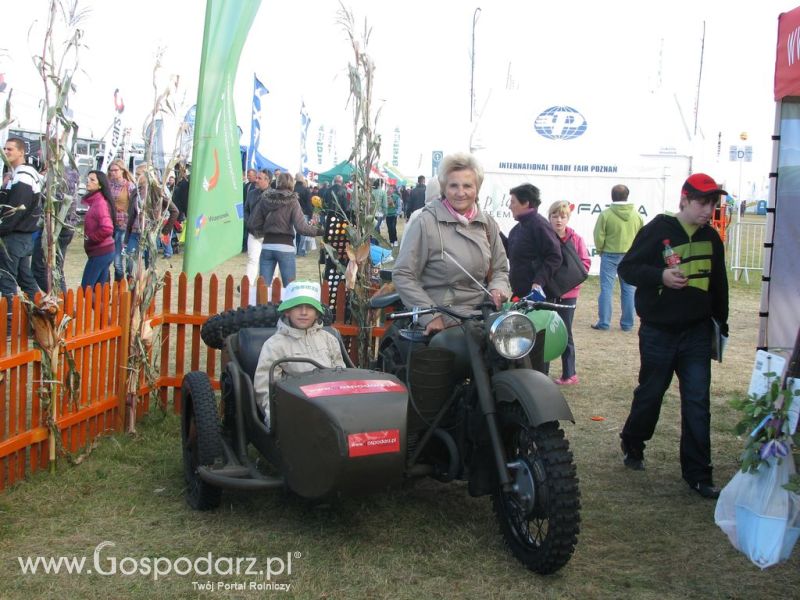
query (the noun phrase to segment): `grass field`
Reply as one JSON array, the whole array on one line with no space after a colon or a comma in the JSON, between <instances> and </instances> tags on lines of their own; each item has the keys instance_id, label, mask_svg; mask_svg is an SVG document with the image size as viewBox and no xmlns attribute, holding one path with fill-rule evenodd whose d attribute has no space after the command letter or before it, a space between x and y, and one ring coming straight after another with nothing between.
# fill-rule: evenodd
<instances>
[{"instance_id":1,"label":"grass field","mask_svg":"<svg viewBox=\"0 0 800 600\"><path fill-rule=\"evenodd\" d=\"M647 471L635 473L622 467L617 435L627 414L639 365L636 333L594 331L588 326L596 319L597 278L591 277L584 286L574 323L580 384L563 389L577 422L563 424L575 455L582 496L582 527L574 558L560 573L544 578L524 570L504 548L488 500L469 498L465 485L424 481L404 491L312 507L279 493L265 494L224 493L222 508L212 513L193 513L184 502L178 419L155 410L140 424L138 437L119 435L102 439L93 454L77 468L62 464L57 475L40 474L0 495L0 599L79 598L254 598L279 594L278 590L220 589L217 582L263 585L264 576L239 575L171 574L157 578L140 573L149 558L171 559L180 568L201 557L253 557L261 570L285 568L270 581L292 586L283 598L540 598L545 599L628 598L643 599L800 597L800 561L796 553L788 562L762 572L735 550L713 522L714 502L697 497L681 480L678 458L679 414L676 384L667 395L656 434L647 451ZM730 432L738 416L727 404L731 397L746 393L757 340L759 286L736 282L731 288L731 338L725 363L713 365L712 406L712 442L717 484L725 484L736 471L743 442ZM22 574L18 557L85 557L90 574ZM217 271L238 276L244 272L244 254L223 264ZM71 253L66 275L70 283L79 281L82 257ZM300 259L301 276L317 276L315 260ZM97 550L104 540L115 544ZM213 582L214 590L199 587Z\"/></svg>"}]
</instances>

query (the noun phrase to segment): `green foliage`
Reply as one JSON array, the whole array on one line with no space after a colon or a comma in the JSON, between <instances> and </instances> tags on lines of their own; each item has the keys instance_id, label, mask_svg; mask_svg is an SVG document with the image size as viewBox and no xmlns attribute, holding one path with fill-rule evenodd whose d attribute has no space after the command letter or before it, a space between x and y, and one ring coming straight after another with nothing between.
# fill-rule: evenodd
<instances>
[{"instance_id":1,"label":"green foliage","mask_svg":"<svg viewBox=\"0 0 800 600\"><path fill-rule=\"evenodd\" d=\"M751 394L745 398L741 397L732 399L730 405L741 413L741 418L734 428L734 432L738 435L747 434L745 448L741 455L741 471L746 472L756 472L761 465L769 466L767 459L771 450L774 457L776 449L782 448L791 451L794 440L786 433L789 408L794 397L800 395L800 390L781 389L781 382L774 372L764 374L770 380L767 392L761 395ZM798 480L793 485L798 488Z\"/></svg>"},{"instance_id":2,"label":"green foliage","mask_svg":"<svg viewBox=\"0 0 800 600\"><path fill-rule=\"evenodd\" d=\"M348 263L346 267L339 262L335 252L326 246L327 255L337 264L337 270L345 273L345 279L349 292L349 303L351 315L360 328L358 343L358 362L360 366L367 366L371 352L369 299L372 291L371 265L369 255L370 240L374 235L376 206L373 202L370 175L379 162L381 138L377 131L378 109L374 114L372 109L375 66L367 51L371 30L365 21L363 31L358 35L352 12L340 3L338 22L345 32L353 49L353 62L348 65L350 92L348 103L352 106L353 116L354 144L349 159L355 166L352 177L351 209L350 222L347 233L350 246L348 250Z\"/></svg>"}]
</instances>

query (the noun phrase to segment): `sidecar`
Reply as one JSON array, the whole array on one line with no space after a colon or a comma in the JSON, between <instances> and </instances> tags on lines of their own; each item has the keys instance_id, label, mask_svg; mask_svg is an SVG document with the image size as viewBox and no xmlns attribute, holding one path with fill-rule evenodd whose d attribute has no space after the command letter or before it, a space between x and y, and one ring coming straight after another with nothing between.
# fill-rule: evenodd
<instances>
[{"instance_id":1,"label":"sidecar","mask_svg":"<svg viewBox=\"0 0 800 600\"><path fill-rule=\"evenodd\" d=\"M404 478L408 397L406 387L394 375L354 367L335 328L325 328L338 339L348 368L318 369L302 376L289 377L273 382L270 395L271 429L265 427L263 410L257 403L253 388L253 379L262 345L276 330L272 327L246 327L226 337L222 349L221 396L218 402L207 373L197 371L189 373L183 379L182 435L184 472L188 486L186 499L195 510L210 510L220 505L222 489L247 490L286 489L306 499L322 499L342 494L358 494L399 487ZM251 457L251 445L267 460L270 470L266 470Z\"/></svg>"}]
</instances>

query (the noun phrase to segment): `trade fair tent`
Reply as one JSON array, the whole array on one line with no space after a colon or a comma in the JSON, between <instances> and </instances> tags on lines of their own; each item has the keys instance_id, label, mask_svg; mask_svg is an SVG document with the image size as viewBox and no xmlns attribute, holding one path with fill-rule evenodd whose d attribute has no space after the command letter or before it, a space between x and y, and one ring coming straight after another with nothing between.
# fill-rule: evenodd
<instances>
[{"instance_id":1,"label":"trade fair tent","mask_svg":"<svg viewBox=\"0 0 800 600\"><path fill-rule=\"evenodd\" d=\"M319 173L317 178L319 183L330 183L337 175L341 175L344 181L346 182L350 180L354 169L353 165L347 161L343 161L327 171Z\"/></svg>"},{"instance_id":2,"label":"trade fair tent","mask_svg":"<svg viewBox=\"0 0 800 600\"><path fill-rule=\"evenodd\" d=\"M386 178L388 183L393 185L402 186L410 185L413 181L413 180L402 175L396 167L387 164L383 164L382 171Z\"/></svg>"},{"instance_id":3,"label":"trade fair tent","mask_svg":"<svg viewBox=\"0 0 800 600\"><path fill-rule=\"evenodd\" d=\"M616 183L626 184L632 192L630 198L646 223L658 213L677 210L681 185L690 172L694 147L674 102L656 95L629 99L625 104L617 98L606 101L579 91L562 98L536 99L514 90L495 94L482 115L473 137L473 145L482 146L474 150L486 172L480 195L481 208L492 215L506 233L515 224L508 205L509 189L523 183L531 183L540 189L542 200L540 214L546 215L549 207L554 201L565 200L574 205L570 224L584 239L593 258L592 273L599 272L599 258L594 250L593 231L598 215L611 202L610 190ZM646 123L648 114L653 126L629 127L628 122Z\"/></svg>"},{"instance_id":4,"label":"trade fair tent","mask_svg":"<svg viewBox=\"0 0 800 600\"><path fill-rule=\"evenodd\" d=\"M779 16L774 95L776 103L770 194L767 212L760 317L759 348L774 351L792 351L800 325L800 313L797 309L797 299L800 295L800 271L797 258L800 254L800 57L798 53L798 31L800 27L800 7Z\"/></svg>"},{"instance_id":5,"label":"trade fair tent","mask_svg":"<svg viewBox=\"0 0 800 600\"><path fill-rule=\"evenodd\" d=\"M319 183L331 183L336 175L341 175L345 183L351 180L352 174L355 169L353 165L347 161L343 161L327 171L318 174L317 179ZM383 179L384 177L374 165L370 177L372 179Z\"/></svg>"},{"instance_id":6,"label":"trade fair tent","mask_svg":"<svg viewBox=\"0 0 800 600\"><path fill-rule=\"evenodd\" d=\"M273 162L262 155L257 150L255 153L255 168L260 171L261 170L266 169L273 173L277 170L287 173L287 169ZM247 154L247 146L240 146L240 151L242 155L242 164L245 166Z\"/></svg>"}]
</instances>

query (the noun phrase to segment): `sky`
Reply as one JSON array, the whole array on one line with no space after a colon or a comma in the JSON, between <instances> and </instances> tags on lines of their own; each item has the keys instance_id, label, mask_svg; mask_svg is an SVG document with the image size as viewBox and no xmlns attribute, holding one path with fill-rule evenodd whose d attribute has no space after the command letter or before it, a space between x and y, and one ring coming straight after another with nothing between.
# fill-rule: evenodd
<instances>
[{"instance_id":1,"label":"sky","mask_svg":"<svg viewBox=\"0 0 800 600\"><path fill-rule=\"evenodd\" d=\"M586 115L609 115L588 120L607 131L601 152L609 155L678 146L704 158L695 164L737 187L764 186L770 167L775 106L772 93L778 15L795 7L799 0L634 2L629 0L537 2L528 0L483 0L470 3L459 0L349 0L357 23L372 28L367 49L376 64L375 109L380 108L378 128L383 140L381 161L392 162L395 129L399 129L399 167L406 175L429 174L432 151L468 150L474 124L488 154L496 154L528 135L531 123L507 107L526 107L533 117L551 105L573 106ZM235 88L237 119L248 143L254 72L271 92L263 101L262 154L293 171L300 167L300 104L304 101L311 120L306 148L311 162L316 164L319 127L325 128L322 166L333 166L334 153L328 151L331 129L335 131L338 161L348 156L352 138L352 112L348 102L347 66L353 51L337 18L339 3L333 0L296 0L278 3L263 0L241 56ZM119 88L125 100L127 122L138 137L153 101L153 71L159 47L163 52L157 80L161 86L171 74L179 75L175 123L196 100L205 5L201 0L138 1L84 0L78 6L88 9L82 22L85 32L71 105L82 133L102 138L112 122L114 88ZM13 92L12 113L23 128L40 129L39 103L42 85L30 59L40 48L48 1L31 0L15 4L15 27L6 27L0 42L0 72ZM745 131L753 148L753 163L729 163L727 150ZM473 19L476 15L474 77L476 115L470 125L470 90ZM677 111L692 131L699 79L698 134L690 143ZM702 79L699 65L705 26Z\"/></svg>"}]
</instances>

